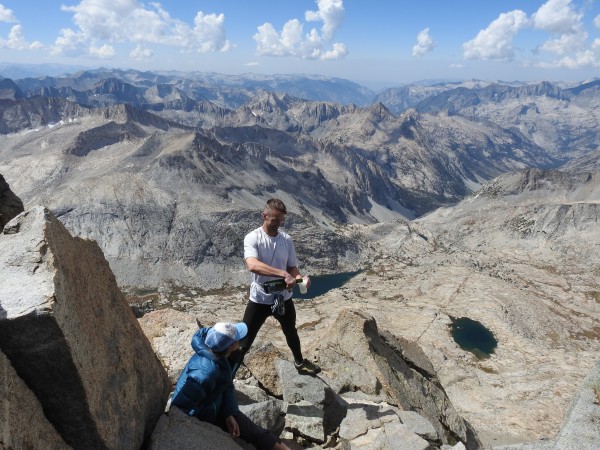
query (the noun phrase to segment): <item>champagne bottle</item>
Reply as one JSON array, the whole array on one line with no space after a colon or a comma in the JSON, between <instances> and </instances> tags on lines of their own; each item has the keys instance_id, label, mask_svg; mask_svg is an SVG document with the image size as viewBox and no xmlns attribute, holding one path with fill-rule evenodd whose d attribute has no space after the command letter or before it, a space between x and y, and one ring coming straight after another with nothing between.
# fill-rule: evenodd
<instances>
[{"instance_id":1,"label":"champagne bottle","mask_svg":"<svg viewBox=\"0 0 600 450\"><path fill-rule=\"evenodd\" d=\"M270 280L264 283L263 284L263 288L265 292L269 294L272 293L281 291L285 289L286 289L287 285L284 279L282 278L277 278L279 279Z\"/></svg>"}]
</instances>

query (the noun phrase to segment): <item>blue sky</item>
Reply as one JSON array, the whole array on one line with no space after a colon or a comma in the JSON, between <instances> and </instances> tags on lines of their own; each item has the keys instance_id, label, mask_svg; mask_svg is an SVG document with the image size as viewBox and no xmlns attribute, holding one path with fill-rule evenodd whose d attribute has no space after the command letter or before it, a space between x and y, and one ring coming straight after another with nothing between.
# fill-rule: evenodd
<instances>
[{"instance_id":1,"label":"blue sky","mask_svg":"<svg viewBox=\"0 0 600 450\"><path fill-rule=\"evenodd\" d=\"M581 81L598 76L600 65L600 7L597 0L504 1L498 0L371 0L174 0L159 2L132 0L0 0L0 62L39 64L58 63L91 67L112 67L158 70L209 71L230 74L254 72L271 74L300 73L342 77L375 87L405 84L421 80L456 79Z\"/></svg>"}]
</instances>

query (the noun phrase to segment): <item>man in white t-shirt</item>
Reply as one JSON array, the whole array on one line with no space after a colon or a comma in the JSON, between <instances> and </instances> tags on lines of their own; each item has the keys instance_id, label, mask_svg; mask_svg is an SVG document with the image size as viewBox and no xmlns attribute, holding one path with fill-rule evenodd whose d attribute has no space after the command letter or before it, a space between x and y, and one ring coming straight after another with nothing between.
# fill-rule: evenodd
<instances>
[{"instance_id":1,"label":"man in white t-shirt","mask_svg":"<svg viewBox=\"0 0 600 450\"><path fill-rule=\"evenodd\" d=\"M234 358L234 374L241 363L245 354L251 346L258 332L267 318L272 315L280 324L293 355L296 368L301 374L316 375L321 370L317 365L303 358L298 333L296 327L296 312L292 297L292 289L296 283L296 278L303 278L298 268L296 255L291 237L278 228L283 224L287 212L285 204L279 199L271 198L267 202L262 214L263 222L262 226L248 233L244 239L244 257L247 268L252 274L249 300L242 320L248 327L248 333L245 339L241 341L239 353ZM277 292L266 292L263 286L265 282L280 279L286 286ZM310 279L306 276L304 282L310 288Z\"/></svg>"}]
</instances>

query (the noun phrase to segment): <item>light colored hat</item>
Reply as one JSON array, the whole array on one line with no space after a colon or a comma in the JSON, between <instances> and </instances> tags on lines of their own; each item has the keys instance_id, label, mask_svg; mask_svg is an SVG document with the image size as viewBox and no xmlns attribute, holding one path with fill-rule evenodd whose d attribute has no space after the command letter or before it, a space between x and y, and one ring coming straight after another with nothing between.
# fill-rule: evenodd
<instances>
[{"instance_id":1,"label":"light colored hat","mask_svg":"<svg viewBox=\"0 0 600 450\"><path fill-rule=\"evenodd\" d=\"M222 352L232 345L233 343L242 339L246 336L248 329L247 325L244 322L236 323L218 322L208 331L205 339L205 343L212 351L217 353Z\"/></svg>"}]
</instances>

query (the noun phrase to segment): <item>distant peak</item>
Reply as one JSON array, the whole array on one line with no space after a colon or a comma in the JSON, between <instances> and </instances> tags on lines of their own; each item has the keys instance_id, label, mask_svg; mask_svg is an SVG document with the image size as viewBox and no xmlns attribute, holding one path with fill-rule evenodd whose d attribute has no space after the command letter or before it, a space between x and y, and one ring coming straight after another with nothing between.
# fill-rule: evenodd
<instances>
[{"instance_id":1,"label":"distant peak","mask_svg":"<svg viewBox=\"0 0 600 450\"><path fill-rule=\"evenodd\" d=\"M368 109L371 113L372 114L378 117L383 120L387 120L395 117L383 103L379 101L371 105Z\"/></svg>"}]
</instances>

